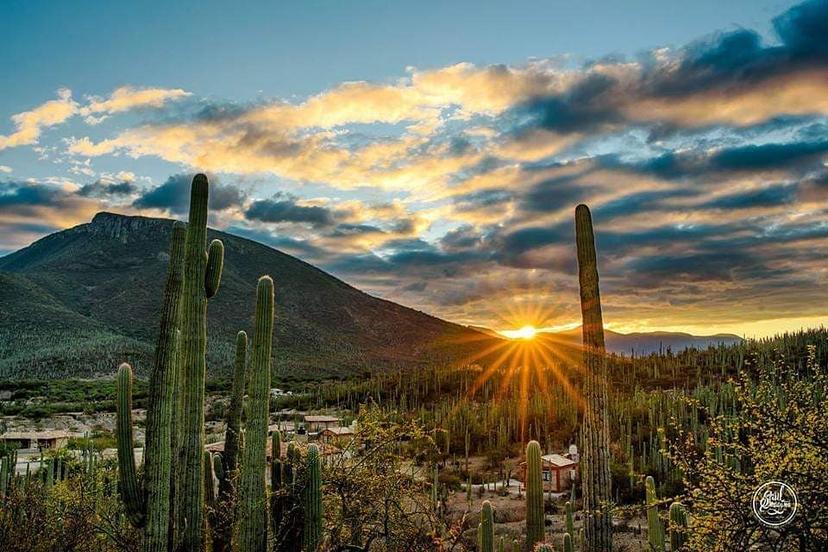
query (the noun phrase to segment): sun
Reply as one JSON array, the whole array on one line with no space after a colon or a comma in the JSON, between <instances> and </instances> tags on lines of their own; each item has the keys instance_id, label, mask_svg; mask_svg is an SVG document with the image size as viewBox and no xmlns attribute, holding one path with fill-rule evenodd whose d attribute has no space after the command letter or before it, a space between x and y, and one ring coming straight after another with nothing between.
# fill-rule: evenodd
<instances>
[{"instance_id":1,"label":"sun","mask_svg":"<svg viewBox=\"0 0 828 552\"><path fill-rule=\"evenodd\" d=\"M532 325L526 325L518 329L512 330L506 330L500 331L503 335L511 339L516 339L531 340L537 335L537 331Z\"/></svg>"}]
</instances>

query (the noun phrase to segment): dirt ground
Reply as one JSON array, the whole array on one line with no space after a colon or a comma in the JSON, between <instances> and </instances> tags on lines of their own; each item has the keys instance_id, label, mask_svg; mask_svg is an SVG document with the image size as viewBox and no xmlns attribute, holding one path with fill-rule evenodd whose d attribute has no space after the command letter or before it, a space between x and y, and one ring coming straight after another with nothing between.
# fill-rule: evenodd
<instances>
[{"instance_id":1,"label":"dirt ground","mask_svg":"<svg viewBox=\"0 0 828 552\"><path fill-rule=\"evenodd\" d=\"M526 513L524 493L519 497L513 494L504 496L501 492L484 491L482 497L475 488L470 503L464 490L450 494L446 505L446 516L450 523L462 523L464 540L470 546L474 546L477 539L477 528L483 501L488 500L494 508L495 533L496 542L503 536L507 543L516 540L522 545L526 530L525 523ZM615 525L613 548L616 552L648 551L646 525L645 518L634 518L628 521L618 520ZM551 502L551 509L557 513L546 513L546 529L547 539L558 549L562 548L562 541L565 530L565 518L564 509L565 499ZM574 518L575 531L579 533L583 523L580 514L576 512Z\"/></svg>"}]
</instances>

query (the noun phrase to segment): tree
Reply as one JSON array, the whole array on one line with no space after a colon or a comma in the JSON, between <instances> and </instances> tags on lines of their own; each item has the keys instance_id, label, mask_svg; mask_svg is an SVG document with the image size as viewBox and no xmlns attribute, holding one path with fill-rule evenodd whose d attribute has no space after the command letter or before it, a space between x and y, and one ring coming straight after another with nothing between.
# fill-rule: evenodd
<instances>
[{"instance_id":1,"label":"tree","mask_svg":"<svg viewBox=\"0 0 828 552\"><path fill-rule=\"evenodd\" d=\"M772 548L776 550L828 550L828 401L828 379L824 370L817 365L815 347L809 345L807 362L803 369L795 369L782 360L753 362L756 366L745 370L736 385L737 410L734 414L711 417L711 434L706 443L696 443L690 434L677 430L670 455L683 471L690 513L689 548L695 550L722 551ZM796 514L788 524L775 528L764 525L754 514L752 505L754 493L759 486L770 481L782 481L795 489L799 504Z\"/></svg>"}]
</instances>

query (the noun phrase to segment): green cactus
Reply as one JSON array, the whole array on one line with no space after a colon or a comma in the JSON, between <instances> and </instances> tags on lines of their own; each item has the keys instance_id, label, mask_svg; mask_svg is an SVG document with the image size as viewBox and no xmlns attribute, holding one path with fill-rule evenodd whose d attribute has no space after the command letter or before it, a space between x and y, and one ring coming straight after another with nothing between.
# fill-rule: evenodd
<instances>
[{"instance_id":1,"label":"green cactus","mask_svg":"<svg viewBox=\"0 0 828 552\"><path fill-rule=\"evenodd\" d=\"M673 552L680 550L686 542L687 538L687 530L688 524L687 513L681 502L673 502L669 508L670 528L670 550Z\"/></svg>"},{"instance_id":2,"label":"green cactus","mask_svg":"<svg viewBox=\"0 0 828 552\"><path fill-rule=\"evenodd\" d=\"M315 443L308 446L307 463L307 480L304 495L304 517L303 550L307 552L315 552L319 547L321 541L323 520L321 480L321 461L319 449Z\"/></svg>"},{"instance_id":3,"label":"green cactus","mask_svg":"<svg viewBox=\"0 0 828 552\"><path fill-rule=\"evenodd\" d=\"M144 551L160 551L168 549L170 518L172 463L171 427L173 415L173 394L178 352L179 334L178 326L183 278L183 253L185 230L183 223L174 223L171 236L169 266L164 291L159 333L149 387L149 401L146 424L145 465L143 482L137 480L133 448L133 437L131 413L132 403L132 370L128 364L120 365L117 377L117 432L120 487L128 518L135 527L145 527ZM90 462L94 464L94 456L90 450Z\"/></svg>"},{"instance_id":4,"label":"green cactus","mask_svg":"<svg viewBox=\"0 0 828 552\"><path fill-rule=\"evenodd\" d=\"M571 502L567 501L565 505L566 521L566 532L570 535L575 535L574 524L573 507Z\"/></svg>"},{"instance_id":5,"label":"green cactus","mask_svg":"<svg viewBox=\"0 0 828 552\"><path fill-rule=\"evenodd\" d=\"M491 503L487 500L482 503L481 518L481 552L494 552L494 524L493 509Z\"/></svg>"},{"instance_id":6,"label":"green cactus","mask_svg":"<svg viewBox=\"0 0 828 552\"><path fill-rule=\"evenodd\" d=\"M575 215L577 251L581 308L582 314L583 352L585 372L584 393L586 401L582 435L584 445L581 460L581 468L585 537L584 550L599 552L612 550L611 489L611 477L609 465L609 434L607 404L606 359L596 254L591 215L587 205L577 205Z\"/></svg>"},{"instance_id":7,"label":"green cactus","mask_svg":"<svg viewBox=\"0 0 828 552\"><path fill-rule=\"evenodd\" d=\"M225 552L230 550L234 520L235 516L236 492L241 433L241 418L246 381L248 337L245 331L239 331L236 337L235 359L231 394L226 419L225 442L221 474L217 473L219 481L218 501L222 504L223 515L216 519L216 523L213 528L212 548L214 552Z\"/></svg>"},{"instance_id":8,"label":"green cactus","mask_svg":"<svg viewBox=\"0 0 828 552\"><path fill-rule=\"evenodd\" d=\"M197 174L192 183L189 216L184 252L184 277L181 308L181 345L179 382L181 415L178 427L179 461L176 465L176 510L174 523L177 531L176 542L180 541L178 548L184 552L200 552L204 547L204 517L203 452L205 443L204 426L206 359L206 323L207 299L217 292L223 264L223 247L214 241L207 252L208 181L205 175Z\"/></svg>"},{"instance_id":9,"label":"green cactus","mask_svg":"<svg viewBox=\"0 0 828 552\"><path fill-rule=\"evenodd\" d=\"M663 552L665 548L664 533L664 529L658 514L658 501L654 478L651 476L646 476L645 483L647 512L648 530L648 540L651 550L657 552Z\"/></svg>"},{"instance_id":10,"label":"green cactus","mask_svg":"<svg viewBox=\"0 0 828 552\"><path fill-rule=\"evenodd\" d=\"M563 541L563 552L574 552L573 540L571 534L568 532L564 534Z\"/></svg>"},{"instance_id":11,"label":"green cactus","mask_svg":"<svg viewBox=\"0 0 828 552\"><path fill-rule=\"evenodd\" d=\"M274 321L274 285L270 276L263 276L258 280L255 322L250 369L249 398L246 407L245 444L243 450L239 488L237 545L240 552L263 552L267 549L268 520L265 479L270 387L271 357Z\"/></svg>"},{"instance_id":12,"label":"green cactus","mask_svg":"<svg viewBox=\"0 0 828 552\"><path fill-rule=\"evenodd\" d=\"M536 441L530 441L527 446L526 451L527 474L526 479L526 501L527 549L532 550L536 543L544 541L544 523L545 519L544 510L544 498L542 474L542 464L540 444Z\"/></svg>"},{"instance_id":13,"label":"green cactus","mask_svg":"<svg viewBox=\"0 0 828 552\"><path fill-rule=\"evenodd\" d=\"M215 512L217 504L216 501L215 482L213 466L213 460L211 454L208 450L205 450L203 455L204 469L205 504L211 513Z\"/></svg>"},{"instance_id":14,"label":"green cactus","mask_svg":"<svg viewBox=\"0 0 828 552\"><path fill-rule=\"evenodd\" d=\"M497 552L505 552L505 538L501 536L498 541L497 550Z\"/></svg>"}]
</instances>

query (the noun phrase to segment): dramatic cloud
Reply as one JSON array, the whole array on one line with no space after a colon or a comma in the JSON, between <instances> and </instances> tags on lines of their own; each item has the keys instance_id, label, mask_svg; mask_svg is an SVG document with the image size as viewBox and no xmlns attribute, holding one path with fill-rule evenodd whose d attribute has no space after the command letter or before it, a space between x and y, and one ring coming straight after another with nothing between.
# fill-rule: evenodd
<instances>
[{"instance_id":1,"label":"dramatic cloud","mask_svg":"<svg viewBox=\"0 0 828 552\"><path fill-rule=\"evenodd\" d=\"M61 124L77 112L78 104L73 101L71 90L61 88L58 92L58 98L44 103L30 111L15 114L11 118L15 126L15 131L7 136L0 135L0 150L18 146L36 144L44 128L50 127Z\"/></svg>"},{"instance_id":2,"label":"dramatic cloud","mask_svg":"<svg viewBox=\"0 0 828 552\"><path fill-rule=\"evenodd\" d=\"M110 115L140 108L160 108L167 102L181 99L192 94L180 89L142 88L135 88L127 86L116 89L109 97L104 99L95 97L91 98L88 104L79 110L80 114L85 117L86 122L90 124L98 124L104 120Z\"/></svg>"},{"instance_id":3,"label":"dramatic cloud","mask_svg":"<svg viewBox=\"0 0 828 552\"><path fill-rule=\"evenodd\" d=\"M333 216L330 210L324 207L311 205L307 206L298 204L295 196L284 194L277 194L272 199L258 200L252 202L245 212L245 219L272 223L289 222L300 223L307 223L317 226L329 226L333 224Z\"/></svg>"},{"instance_id":4,"label":"dramatic cloud","mask_svg":"<svg viewBox=\"0 0 828 552\"><path fill-rule=\"evenodd\" d=\"M523 64L482 66L466 63L426 69L408 68L402 78L373 82L344 82L305 98L265 98L245 103L193 96L181 89L123 87L79 106L65 90L58 99L12 118L16 131L0 138L0 149L29 144L41 159L60 164L86 185L63 185L41 181L4 183L0 204L10 235L36 235L32 221L68 213L65 223L100 205L183 215L187 209L190 171L208 171L220 177L211 179L212 224L296 254L366 290L458 321L503 327L518 322L501 311L519 311L531 302L544 304L542 320L519 320L556 326L579 319L572 213L579 202L588 203L594 214L607 320L623 327L735 327L746 320L819 316L828 286L824 268L828 226L828 1L805 1L772 21L773 37L740 27L715 33L678 48L658 48L627 60L618 56L579 64L572 58L530 60ZM134 178L104 177L97 167L129 166L141 175L140 164L153 164L175 174L153 189ZM87 135L65 136L55 144L37 144L43 129L61 124L76 113L95 125ZM134 109L134 117L104 119Z\"/></svg>"},{"instance_id":5,"label":"dramatic cloud","mask_svg":"<svg viewBox=\"0 0 828 552\"><path fill-rule=\"evenodd\" d=\"M145 192L132 203L133 207L138 208L156 209L168 211L175 214L183 214L187 212L189 207L189 195L192 178L192 174L177 174L171 176L162 184ZM220 211L241 206L244 200L245 195L238 187L223 184L213 179L211 183L209 197L209 207L213 210Z\"/></svg>"}]
</instances>

